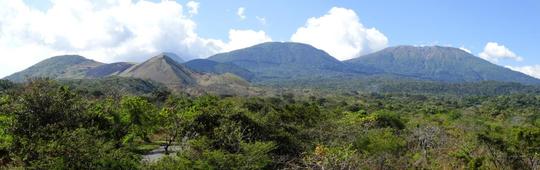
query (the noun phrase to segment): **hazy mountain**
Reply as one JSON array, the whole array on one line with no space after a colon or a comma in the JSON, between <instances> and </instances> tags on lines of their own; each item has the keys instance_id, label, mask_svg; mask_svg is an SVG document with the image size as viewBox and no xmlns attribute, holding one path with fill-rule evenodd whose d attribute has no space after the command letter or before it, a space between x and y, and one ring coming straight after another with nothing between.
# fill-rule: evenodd
<instances>
[{"instance_id":1,"label":"hazy mountain","mask_svg":"<svg viewBox=\"0 0 540 170\"><path fill-rule=\"evenodd\" d=\"M29 68L6 77L4 78L12 81L19 82L25 81L27 78L40 77L47 77L60 79L65 78L85 78L87 71L93 68L103 65L104 64L93 60L87 59L81 56L75 55L64 55L62 56L57 56L47 59L36 64L30 67Z\"/></svg>"},{"instance_id":2,"label":"hazy mountain","mask_svg":"<svg viewBox=\"0 0 540 170\"><path fill-rule=\"evenodd\" d=\"M198 72L219 74L230 73L231 73L241 77L246 80L251 80L254 76L254 74L248 70L235 65L231 63L222 63L206 59L195 59L182 64L193 70Z\"/></svg>"},{"instance_id":3,"label":"hazy mountain","mask_svg":"<svg viewBox=\"0 0 540 170\"><path fill-rule=\"evenodd\" d=\"M140 64L135 65L119 74L119 76L126 77L132 77L136 78L147 79L162 83L166 86L173 89L179 89L198 84L197 83L197 77L200 76L199 74L178 63L170 57L166 55L160 54Z\"/></svg>"},{"instance_id":4,"label":"hazy mountain","mask_svg":"<svg viewBox=\"0 0 540 170\"><path fill-rule=\"evenodd\" d=\"M540 83L540 80L534 78L519 72L514 71L491 63L464 51L456 48L435 46L427 47L401 46L392 47L370 54L346 61L344 61L352 67L359 67L364 68L369 67L381 70L385 72L408 77L430 80L448 82L469 82L493 80L493 81L514 82L529 84L535 84Z\"/></svg>"},{"instance_id":5,"label":"hazy mountain","mask_svg":"<svg viewBox=\"0 0 540 170\"><path fill-rule=\"evenodd\" d=\"M286 42L269 42L225 53L217 54L207 59L223 63L231 63L246 69L255 74L255 79L259 81L261 80L276 79L287 79L303 77L323 77L342 73L347 66L323 51L306 44Z\"/></svg>"},{"instance_id":6,"label":"hazy mountain","mask_svg":"<svg viewBox=\"0 0 540 170\"><path fill-rule=\"evenodd\" d=\"M129 68L133 66L135 64L124 62L119 62L117 63L105 64L89 69L86 73L86 77L91 78L97 78L104 77L112 75L118 74Z\"/></svg>"}]
</instances>

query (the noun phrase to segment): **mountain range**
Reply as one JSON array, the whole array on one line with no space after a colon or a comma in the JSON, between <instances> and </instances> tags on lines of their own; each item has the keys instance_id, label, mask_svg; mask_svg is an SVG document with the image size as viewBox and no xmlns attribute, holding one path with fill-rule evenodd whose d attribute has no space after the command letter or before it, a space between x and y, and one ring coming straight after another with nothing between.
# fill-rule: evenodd
<instances>
[{"instance_id":1,"label":"mountain range","mask_svg":"<svg viewBox=\"0 0 540 170\"><path fill-rule=\"evenodd\" d=\"M181 57L171 53L161 53L140 64L124 62L107 64L88 59L77 55L69 55L53 57L36 64L27 69L4 78L16 82L20 82L33 77L49 77L57 79L92 79L115 76L155 81L175 90L182 90L203 92L208 90L224 93L231 91L238 93L249 93L251 84L264 85L274 84L281 85L289 85L294 82L303 86L316 86L328 80L345 83L351 80L368 81L375 79L379 80L412 80L451 83L462 83L487 81L512 82L533 85L540 84L540 80L524 74L496 65L457 48L436 46L423 47L409 46L402 46L390 47L374 53L343 61L339 61L325 52L307 44L284 42L269 42L250 47L214 55L204 59L197 59L185 62Z\"/></svg>"},{"instance_id":2,"label":"mountain range","mask_svg":"<svg viewBox=\"0 0 540 170\"><path fill-rule=\"evenodd\" d=\"M186 66L178 62L179 57L165 53L161 53L140 64L136 64L124 62L105 64L76 55L68 55L52 57L36 64L27 69L4 78L16 82L24 82L27 78L43 77L47 77L55 79L70 80L98 79L109 77L120 77L146 80L159 83L167 87L172 90L181 91L186 91L192 93L198 93L213 92L221 94L227 94L234 92L233 94L250 94L249 83L237 75L224 72L221 74L207 73L194 71ZM130 82L147 83L139 81L132 81Z\"/></svg>"}]
</instances>

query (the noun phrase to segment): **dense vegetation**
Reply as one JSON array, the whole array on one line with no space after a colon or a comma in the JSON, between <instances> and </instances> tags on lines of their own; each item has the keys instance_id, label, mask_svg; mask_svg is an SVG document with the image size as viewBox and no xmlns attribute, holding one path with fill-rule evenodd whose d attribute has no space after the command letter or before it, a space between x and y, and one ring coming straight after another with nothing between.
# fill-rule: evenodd
<instances>
[{"instance_id":1,"label":"dense vegetation","mask_svg":"<svg viewBox=\"0 0 540 170\"><path fill-rule=\"evenodd\" d=\"M308 89L311 89L315 91L319 91L335 93L351 93L355 94L362 93L404 93L415 94L438 95L467 96L473 96L477 95L488 96L506 95L513 94L540 94L540 86L536 85L526 85L518 83L490 81L459 83L447 83L441 82L410 79L400 79L390 75L385 76L343 77L328 78L302 79L279 81L268 81L256 84L273 88Z\"/></svg>"},{"instance_id":2,"label":"dense vegetation","mask_svg":"<svg viewBox=\"0 0 540 170\"><path fill-rule=\"evenodd\" d=\"M529 94L514 94L494 96L473 96L402 94L328 94L320 97L287 93L264 97L243 97L187 96L159 90L144 95L106 91L99 95L93 95L89 90L77 90L77 86L68 86L49 79L36 79L23 84L14 84L7 81L0 81L0 162L1 168L58 169L540 169L540 96ZM143 161L141 156L162 145L170 155L156 161Z\"/></svg>"},{"instance_id":3,"label":"dense vegetation","mask_svg":"<svg viewBox=\"0 0 540 170\"><path fill-rule=\"evenodd\" d=\"M227 73L231 73L236 75L248 81L252 80L254 78L254 74L249 71L248 70L229 63L222 63L206 59L195 59L187 62L183 63L182 64L191 69L197 72L206 73L223 74Z\"/></svg>"}]
</instances>

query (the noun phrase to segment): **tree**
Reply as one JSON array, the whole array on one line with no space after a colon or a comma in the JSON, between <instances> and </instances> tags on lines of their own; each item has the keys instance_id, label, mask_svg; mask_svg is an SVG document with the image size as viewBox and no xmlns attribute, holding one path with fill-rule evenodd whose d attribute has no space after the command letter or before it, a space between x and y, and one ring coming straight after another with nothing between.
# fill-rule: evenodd
<instances>
[{"instance_id":1,"label":"tree","mask_svg":"<svg viewBox=\"0 0 540 170\"><path fill-rule=\"evenodd\" d=\"M433 126L429 126L425 127L418 127L413 130L412 138L412 143L416 149L420 150L421 151L422 159L416 161L425 164L422 166L429 167L426 165L430 165L430 160L429 151L432 149L437 147L441 141L441 131L442 130L437 127Z\"/></svg>"},{"instance_id":2,"label":"tree","mask_svg":"<svg viewBox=\"0 0 540 170\"><path fill-rule=\"evenodd\" d=\"M304 157L299 165L294 164L289 166L293 169L338 169L342 170L349 169L362 169L361 166L360 156L355 149L353 149L351 145L346 146L334 147L329 147L322 145L317 145L312 153L308 154Z\"/></svg>"},{"instance_id":3,"label":"tree","mask_svg":"<svg viewBox=\"0 0 540 170\"><path fill-rule=\"evenodd\" d=\"M374 129L367 131L367 133L361 136L353 143L354 147L363 153L372 156L372 158L375 158L375 162L379 169L384 169L386 161L392 158L398 158L400 153L405 146L406 142L402 137L398 136L394 133L394 129L388 128L383 128L381 129Z\"/></svg>"},{"instance_id":4,"label":"tree","mask_svg":"<svg viewBox=\"0 0 540 170\"><path fill-rule=\"evenodd\" d=\"M160 129L165 132L165 136L166 143L164 147L165 153L169 155L169 147L180 137L184 134L188 132L186 129L189 121L193 119L193 112L189 109L192 105L192 100L186 97L178 97L172 96L167 99L166 103L159 115Z\"/></svg>"},{"instance_id":5,"label":"tree","mask_svg":"<svg viewBox=\"0 0 540 170\"><path fill-rule=\"evenodd\" d=\"M89 113L87 116L88 120L89 120L87 124L98 129L102 130L107 137L115 143L115 147L118 148L122 147L124 137L129 134L129 127L130 123L127 119L123 119L124 115L119 110L120 105L117 101L112 98L107 98L94 102L89 109Z\"/></svg>"},{"instance_id":6,"label":"tree","mask_svg":"<svg viewBox=\"0 0 540 170\"><path fill-rule=\"evenodd\" d=\"M14 83L8 80L0 79L0 93L1 93L6 90L9 89L10 89L16 86Z\"/></svg>"},{"instance_id":7,"label":"tree","mask_svg":"<svg viewBox=\"0 0 540 170\"><path fill-rule=\"evenodd\" d=\"M128 130L128 134L123 138L123 144L127 144L130 143L138 137L148 142L149 142L148 134L154 130L155 126L155 122L157 117L154 106L146 100L141 97L124 97L120 104L120 110L121 120L122 124L125 124Z\"/></svg>"},{"instance_id":8,"label":"tree","mask_svg":"<svg viewBox=\"0 0 540 170\"><path fill-rule=\"evenodd\" d=\"M529 169L540 169L540 128L536 127L518 127L513 129L512 138L511 142L516 149L524 163Z\"/></svg>"},{"instance_id":9,"label":"tree","mask_svg":"<svg viewBox=\"0 0 540 170\"><path fill-rule=\"evenodd\" d=\"M43 144L41 149L47 152L47 157L33 161L29 169L135 169L139 166L140 156L123 149L116 149L113 143L109 142L100 138L96 138L96 133L91 130L83 128L79 128L72 131L65 131L60 134L58 139L51 141L47 144Z\"/></svg>"},{"instance_id":10,"label":"tree","mask_svg":"<svg viewBox=\"0 0 540 170\"><path fill-rule=\"evenodd\" d=\"M13 122L11 126L8 130L13 137L11 149L15 156L20 161L26 166L30 165L33 161L46 158L47 152L41 149L43 143L44 144L59 138L59 135L66 131L70 131L75 129L81 125L82 120L85 109L85 106L81 99L73 93L65 86L61 86L50 80L46 79L35 79L28 82L22 90L21 95L16 97L16 100L12 104L5 112L10 114L13 118Z\"/></svg>"},{"instance_id":11,"label":"tree","mask_svg":"<svg viewBox=\"0 0 540 170\"><path fill-rule=\"evenodd\" d=\"M11 145L13 138L13 137L9 132L9 126L10 128L13 121L12 115L11 115L6 112L9 105L10 100L9 96L5 95L6 96L2 95L0 97L0 166L4 165L11 161L11 159L9 153L9 149Z\"/></svg>"}]
</instances>

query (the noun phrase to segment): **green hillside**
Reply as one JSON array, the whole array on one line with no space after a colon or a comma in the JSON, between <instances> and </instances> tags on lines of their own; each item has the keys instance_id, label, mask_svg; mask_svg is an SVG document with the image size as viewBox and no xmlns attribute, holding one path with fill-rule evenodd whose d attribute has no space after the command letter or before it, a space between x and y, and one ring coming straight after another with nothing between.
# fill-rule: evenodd
<instances>
[{"instance_id":1,"label":"green hillside","mask_svg":"<svg viewBox=\"0 0 540 170\"><path fill-rule=\"evenodd\" d=\"M95 67L103 65L104 64L93 60L87 59L81 56L75 55L65 55L59 56L52 57L36 64L20 72L11 75L4 78L12 81L19 82L25 81L28 78L38 77L61 78L84 78L87 71Z\"/></svg>"},{"instance_id":2,"label":"green hillside","mask_svg":"<svg viewBox=\"0 0 540 170\"><path fill-rule=\"evenodd\" d=\"M93 78L105 77L118 74L126 70L134 65L135 64L124 62L119 62L117 63L105 64L89 69L86 73L86 77Z\"/></svg>"},{"instance_id":3,"label":"green hillside","mask_svg":"<svg viewBox=\"0 0 540 170\"><path fill-rule=\"evenodd\" d=\"M401 46L392 47L370 54L346 61L344 62L354 67L372 67L383 71L389 73L407 77L411 77L428 80L448 82L464 82L487 81L517 82L528 84L539 84L540 80L534 78L519 72L513 71L507 68L493 64L489 62L457 48L435 46L425 47Z\"/></svg>"},{"instance_id":4,"label":"green hillside","mask_svg":"<svg viewBox=\"0 0 540 170\"><path fill-rule=\"evenodd\" d=\"M189 68L193 70L198 72L209 73L220 74L231 73L241 77L246 80L250 80L254 78L254 74L249 71L246 69L242 68L230 63L222 63L210 60L204 59L194 59L182 64Z\"/></svg>"},{"instance_id":5,"label":"green hillside","mask_svg":"<svg viewBox=\"0 0 540 170\"><path fill-rule=\"evenodd\" d=\"M255 80L260 81L271 80L290 79L306 77L325 77L344 73L346 66L341 62L323 51L306 44L295 43L269 42L242 49L215 55L207 59L223 63L231 63L246 69L255 74Z\"/></svg>"}]
</instances>

